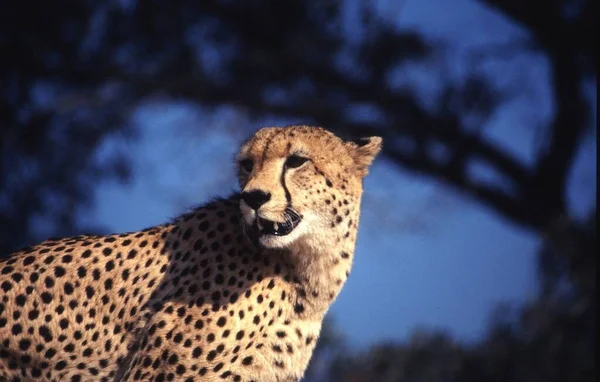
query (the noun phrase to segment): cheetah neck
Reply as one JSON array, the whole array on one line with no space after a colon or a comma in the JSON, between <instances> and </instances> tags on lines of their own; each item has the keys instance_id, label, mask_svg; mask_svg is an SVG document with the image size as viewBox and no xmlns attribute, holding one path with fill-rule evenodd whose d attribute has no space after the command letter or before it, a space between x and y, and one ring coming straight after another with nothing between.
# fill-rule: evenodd
<instances>
[{"instance_id":1,"label":"cheetah neck","mask_svg":"<svg viewBox=\"0 0 600 382\"><path fill-rule=\"evenodd\" d=\"M350 273L352 265L356 239L356 228L358 221L358 213L351 219L353 227L340 227L334 230L325 242L312 243L312 245L302 244L297 245L285 254L288 259L288 267L292 297L296 300L294 307L295 313L309 320L321 320L341 290Z\"/></svg>"}]
</instances>

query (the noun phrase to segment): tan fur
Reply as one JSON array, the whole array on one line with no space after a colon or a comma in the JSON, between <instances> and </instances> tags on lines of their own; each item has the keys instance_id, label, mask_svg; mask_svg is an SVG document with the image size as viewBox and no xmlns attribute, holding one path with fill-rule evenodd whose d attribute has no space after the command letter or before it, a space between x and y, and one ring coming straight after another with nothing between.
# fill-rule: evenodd
<instances>
[{"instance_id":1,"label":"tan fur","mask_svg":"<svg viewBox=\"0 0 600 382\"><path fill-rule=\"evenodd\" d=\"M284 128L263 128L243 145L237 157L238 161L252 161L252 172L239 169L241 191L260 190L271 194L270 200L255 211L236 196L210 203L178 218L175 222L138 232L107 236L88 236L48 241L15 254L0 263L0 380L109 381L298 381L303 375L314 349L325 313L340 291L350 272L357 232L363 178L381 146L381 139L373 136L360 144L343 141L324 129L304 126L293 126ZM303 215L299 225L286 236L265 236L254 242L244 232L250 232L258 216L276 222L284 222L286 206ZM297 168L284 168L287 158L294 153L311 159Z\"/></svg>"}]
</instances>

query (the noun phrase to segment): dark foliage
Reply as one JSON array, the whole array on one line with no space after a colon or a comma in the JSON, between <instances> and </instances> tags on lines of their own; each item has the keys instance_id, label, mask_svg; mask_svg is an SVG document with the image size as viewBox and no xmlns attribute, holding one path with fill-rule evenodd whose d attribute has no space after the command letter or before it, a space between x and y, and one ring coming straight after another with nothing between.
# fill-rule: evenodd
<instances>
[{"instance_id":1,"label":"dark foliage","mask_svg":"<svg viewBox=\"0 0 600 382\"><path fill-rule=\"evenodd\" d=\"M595 74L594 27L595 1L573 2L569 9L570 17L563 16L569 4L561 1L545 2L490 1L486 2L528 30L534 43L531 48L543 52L552 64L557 114L547 130L548 142L531 168L482 138L477 130L463 128L465 115L488 116L499 100L475 74L462 85L448 87L433 111L424 107L410 89L390 86L387 81L392 70L425 59L434 47L415 34L402 32L377 17L366 2L360 12L362 19L356 21L360 39L343 32L339 2L240 2L179 0L174 2L75 2L3 3L0 19L1 52L0 77L3 85L0 100L4 172L18 167L11 163L33 152L40 160L69 177L90 172L78 150L93 151L77 138L85 135L86 142L98 142L102 135L122 126L122 118L142 98L156 95L196 102L205 106L234 105L257 116L272 115L317 123L348 134L378 133L386 137L385 154L399 165L445 180L517 223L542 231L557 218L568 216L565 203L566 182L577 147L589 123L589 112L581 91L581 81ZM482 183L468 176L468 164L475 159L484 162L505 179L511 190ZM47 150L53 135L60 136L68 154L81 168L63 168L45 157L35 145ZM360 123L349 111L356 106L371 106L377 117ZM446 160L438 161L428 148L441 144L447 151ZM52 130L79 129L64 137ZM25 190L40 189L34 184L21 183ZM23 145L28 152L10 152ZM503 49L522 49L519 43ZM66 196L71 191L56 191Z\"/></svg>"}]
</instances>

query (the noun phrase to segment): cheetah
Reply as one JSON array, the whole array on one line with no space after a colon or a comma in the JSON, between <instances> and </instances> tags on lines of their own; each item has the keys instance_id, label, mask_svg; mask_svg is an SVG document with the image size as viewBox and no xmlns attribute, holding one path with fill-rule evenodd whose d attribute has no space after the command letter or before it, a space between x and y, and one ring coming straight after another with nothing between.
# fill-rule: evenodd
<instances>
[{"instance_id":1,"label":"cheetah","mask_svg":"<svg viewBox=\"0 0 600 382\"><path fill-rule=\"evenodd\" d=\"M131 233L52 239L17 252L0 262L0 381L199 381L289 382L301 380L316 345L324 316L350 274L357 235L363 180L382 145L380 136L346 142L324 128L309 126L264 127L243 143L236 158L240 192L224 199L217 199L184 214L166 224Z\"/></svg>"}]
</instances>

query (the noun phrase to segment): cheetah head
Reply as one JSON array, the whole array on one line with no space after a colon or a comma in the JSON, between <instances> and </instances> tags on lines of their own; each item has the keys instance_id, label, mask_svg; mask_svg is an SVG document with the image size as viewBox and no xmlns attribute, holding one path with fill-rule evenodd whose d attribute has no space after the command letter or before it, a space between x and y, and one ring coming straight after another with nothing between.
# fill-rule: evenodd
<instances>
[{"instance_id":1,"label":"cheetah head","mask_svg":"<svg viewBox=\"0 0 600 382\"><path fill-rule=\"evenodd\" d=\"M363 138L358 142L344 141L325 129L307 126L264 127L243 144L237 156L239 182L242 189L240 207L246 232L259 244L266 248L286 248L301 240L318 245L328 244L332 229L347 223L344 230L349 230L354 216L354 227L357 223L362 189L362 179L368 172L369 167L381 148L382 139L378 137Z\"/></svg>"}]
</instances>

